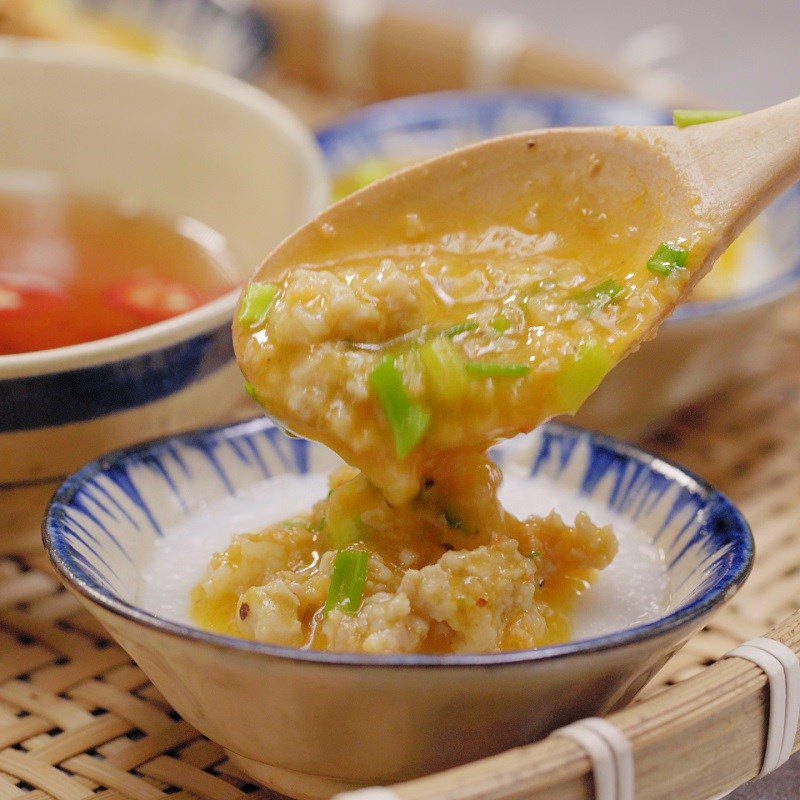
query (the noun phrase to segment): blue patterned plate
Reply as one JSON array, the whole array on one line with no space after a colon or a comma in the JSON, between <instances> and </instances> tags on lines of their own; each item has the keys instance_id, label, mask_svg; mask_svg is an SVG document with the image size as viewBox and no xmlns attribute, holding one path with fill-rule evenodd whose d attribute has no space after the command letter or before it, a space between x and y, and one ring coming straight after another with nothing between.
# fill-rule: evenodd
<instances>
[{"instance_id":1,"label":"blue patterned plate","mask_svg":"<svg viewBox=\"0 0 800 800\"><path fill-rule=\"evenodd\" d=\"M385 782L444 768L527 742L572 719L607 711L627 701L716 607L732 596L748 574L753 556L753 541L745 520L729 500L696 477L634 447L597 434L553 423L493 451L500 464L511 459L529 475L532 490L544 481L577 498L589 498L630 520L664 551L670 587L668 608L660 619L602 636L533 650L492 654L370 656L297 650L214 634L155 616L136 605L138 574L149 543L214 499L228 497L280 474L319 472L334 464L330 452L315 443L286 437L267 420L261 420L169 438L111 454L86 466L67 480L53 498L44 525L44 541L55 567L66 583L132 655L178 712L212 739L221 743L255 777L288 792L322 794L343 785Z\"/></svg>"}]
</instances>

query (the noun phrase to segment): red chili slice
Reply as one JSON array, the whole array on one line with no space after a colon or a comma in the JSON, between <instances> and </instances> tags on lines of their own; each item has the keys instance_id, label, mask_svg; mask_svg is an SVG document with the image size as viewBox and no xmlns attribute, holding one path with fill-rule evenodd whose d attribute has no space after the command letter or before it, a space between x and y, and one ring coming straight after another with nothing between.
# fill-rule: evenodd
<instances>
[{"instance_id":1,"label":"red chili slice","mask_svg":"<svg viewBox=\"0 0 800 800\"><path fill-rule=\"evenodd\" d=\"M162 279L157 277L134 277L114 283L106 290L105 296L109 303L123 311L127 312L146 322L155 322L165 320L196 308L204 304L208 298L196 290L180 282Z\"/></svg>"},{"instance_id":2,"label":"red chili slice","mask_svg":"<svg viewBox=\"0 0 800 800\"><path fill-rule=\"evenodd\" d=\"M0 277L0 320L30 319L51 312L64 304L67 300L66 294L56 289L30 282L16 276L8 278Z\"/></svg>"}]
</instances>

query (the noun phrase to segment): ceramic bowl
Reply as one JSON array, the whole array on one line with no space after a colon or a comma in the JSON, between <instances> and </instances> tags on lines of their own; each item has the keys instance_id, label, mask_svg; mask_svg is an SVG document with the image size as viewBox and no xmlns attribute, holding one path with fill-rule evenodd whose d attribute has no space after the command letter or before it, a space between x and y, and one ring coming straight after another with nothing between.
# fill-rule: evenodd
<instances>
[{"instance_id":1,"label":"ceramic bowl","mask_svg":"<svg viewBox=\"0 0 800 800\"><path fill-rule=\"evenodd\" d=\"M220 2L216 0L181 0L180 4L172 0L73 0L75 7L87 12L102 23L107 20L112 26L129 25L135 30L154 35L161 41L205 65L241 78L252 77L264 67L272 45L271 31L265 17L249 2Z\"/></svg>"},{"instance_id":2,"label":"ceramic bowl","mask_svg":"<svg viewBox=\"0 0 800 800\"><path fill-rule=\"evenodd\" d=\"M225 235L245 279L277 242L324 206L329 192L322 158L312 138L288 110L261 92L210 70L158 66L58 44L0 40L0 172L38 170L67 190L92 197L122 198L169 217L189 215ZM195 311L132 332L89 343L26 354L0 356L0 540L6 545L19 533L38 528L45 502L55 486L47 484L110 448L217 421L241 399L241 380L233 358L229 323L238 293L237 289Z\"/></svg>"},{"instance_id":3,"label":"ceramic bowl","mask_svg":"<svg viewBox=\"0 0 800 800\"><path fill-rule=\"evenodd\" d=\"M716 302L694 302L683 305L661 328L657 338L623 361L607 378L578 414L578 423L628 438L638 436L664 421L671 412L709 394L742 374L758 351L762 335L781 302L800 287L800 186L796 186L770 207L761 218L758 240L746 249L747 266L736 295ZM568 126L671 124L671 112L636 100L609 96L507 92L484 94L450 92L404 98L367 107L317 133L332 174L337 175L366 162L412 163L479 140L527 129Z\"/></svg>"},{"instance_id":4,"label":"ceramic bowl","mask_svg":"<svg viewBox=\"0 0 800 800\"><path fill-rule=\"evenodd\" d=\"M555 423L497 449L495 458L530 476L531 493L561 490L577 498L589 497L631 520L664 550L670 585L668 607L659 619L608 635L532 650L499 654L371 656L290 649L210 633L158 617L137 605L139 578L148 549L174 525L216 499L229 497L286 473L324 472L334 463L331 453L318 444L286 437L266 419L161 440L103 457L71 476L55 494L44 522L44 541L55 568L68 586L137 662L180 715L225 749L254 779L295 797L323 797L345 787L393 782L474 760L533 740L576 718L608 711L627 702L678 647L704 624L710 613L733 595L749 573L754 545L745 519L723 495L682 469L611 438Z\"/></svg>"}]
</instances>

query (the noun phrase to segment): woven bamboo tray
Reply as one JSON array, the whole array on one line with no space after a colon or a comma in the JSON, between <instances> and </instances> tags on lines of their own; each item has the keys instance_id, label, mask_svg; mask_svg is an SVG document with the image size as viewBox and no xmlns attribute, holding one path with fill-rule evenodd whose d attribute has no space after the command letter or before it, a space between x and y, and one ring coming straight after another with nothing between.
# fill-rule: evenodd
<instances>
[{"instance_id":1,"label":"woven bamboo tray","mask_svg":"<svg viewBox=\"0 0 800 800\"><path fill-rule=\"evenodd\" d=\"M757 774L763 758L768 706L767 681L760 669L741 660L717 660L731 648L766 631L800 652L800 503L800 298L788 300L775 320L763 353L734 386L682 412L644 444L662 455L680 461L724 490L739 504L754 528L757 544L756 567L746 587L664 667L631 706L611 717L632 742L636 768L636 797L640 800L702 800L742 784ZM0 800L155 800L169 796L181 800L239 800L277 797L271 792L251 784L227 761L221 749L182 721L140 671L54 578L36 538L15 542L15 553L0 557ZM345 72L329 68L330 18L315 1L271 0L265 3L276 30L275 66L256 79L315 124L372 99L466 85L561 86L623 92L650 84L628 71L540 42L513 40L510 54L476 71L474 33L466 25L425 21L386 13L372 15L369 40L360 27L336 34L361 40L363 53ZM552 738L477 763L394 787L403 800L581 800L593 797L590 761L582 749L564 738Z\"/></svg>"}]
</instances>

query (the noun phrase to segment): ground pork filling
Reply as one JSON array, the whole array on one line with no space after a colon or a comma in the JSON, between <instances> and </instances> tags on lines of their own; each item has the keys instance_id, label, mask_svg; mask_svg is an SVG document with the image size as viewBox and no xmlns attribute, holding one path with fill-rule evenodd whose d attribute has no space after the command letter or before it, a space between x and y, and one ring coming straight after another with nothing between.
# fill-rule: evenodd
<instances>
[{"instance_id":1,"label":"ground pork filling","mask_svg":"<svg viewBox=\"0 0 800 800\"><path fill-rule=\"evenodd\" d=\"M523 649L566 640L570 637L569 612L575 599L616 554L616 541L610 527L598 528L582 513L569 526L555 514L519 520L502 509L495 498L500 473L482 457L466 455L427 480L420 494L408 503L393 508L363 475L348 467L331 477L331 493L307 514L235 538L228 549L214 556L202 581L195 587L191 599L194 618L205 627L259 641L293 647L369 653L401 653L488 652ZM336 595L336 570L342 551L363 560L365 568L356 603L350 607L344 597Z\"/></svg>"}]
</instances>

